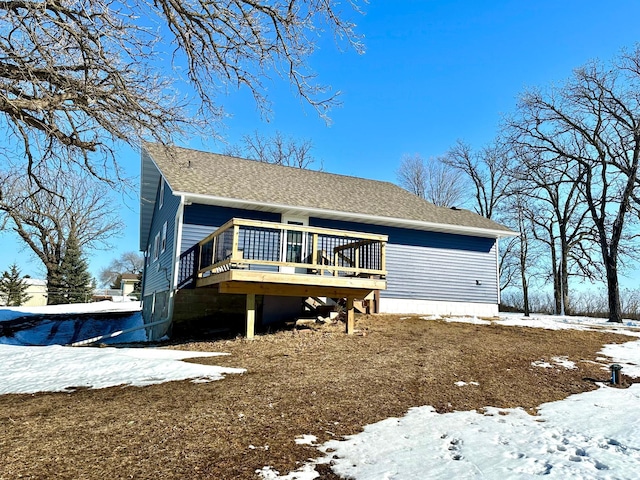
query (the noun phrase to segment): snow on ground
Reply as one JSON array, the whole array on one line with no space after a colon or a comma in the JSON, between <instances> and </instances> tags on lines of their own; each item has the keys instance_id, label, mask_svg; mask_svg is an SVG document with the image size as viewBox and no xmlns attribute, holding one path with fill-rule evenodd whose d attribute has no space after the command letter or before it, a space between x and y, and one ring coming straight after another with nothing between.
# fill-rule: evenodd
<instances>
[{"instance_id":1,"label":"snow on ground","mask_svg":"<svg viewBox=\"0 0 640 480\"><path fill-rule=\"evenodd\" d=\"M225 368L216 366L200 365L179 361L186 358L222 355L215 353L192 352L153 348L123 348L67 347L56 345L40 347L28 346L0 345L0 394L17 393L31 393L49 391L71 391L77 388L103 388L120 385L143 386L175 380L213 381L224 378L224 374L243 373L244 369Z\"/></svg>"},{"instance_id":2,"label":"snow on ground","mask_svg":"<svg viewBox=\"0 0 640 480\"><path fill-rule=\"evenodd\" d=\"M238 369L188 363L179 360L187 358L224 355L217 353L189 352L147 347L125 348L66 347L61 345L114 332L125 332L112 338L101 340L101 343L124 343L146 341L145 328L134 329L143 325L139 302L99 302L87 304L61 305L42 307L16 307L0 308L0 323L25 319L25 324L9 336L0 337L0 394L17 393L31 393L47 391L72 391L78 388L103 388L120 385L142 386L176 380L190 379L200 382L218 380L231 373L243 373L244 369ZM116 316L103 316L113 312Z\"/></svg>"},{"instance_id":3,"label":"snow on ground","mask_svg":"<svg viewBox=\"0 0 640 480\"><path fill-rule=\"evenodd\" d=\"M526 478L541 475L564 479L575 478L637 478L640 459L640 384L626 390L604 387L596 391L573 396L566 400L543 405L538 416L533 416L520 409L505 409L487 408L483 414L474 411L437 414L432 407L413 408L402 418L391 418L366 427L362 433L341 441L334 440L326 443L319 449L328 455L319 462L333 461L334 472L347 478L371 480L375 479Z\"/></svg>"},{"instance_id":4,"label":"snow on ground","mask_svg":"<svg viewBox=\"0 0 640 480\"><path fill-rule=\"evenodd\" d=\"M577 369L575 362L568 360L568 357L552 357L551 361L554 363L546 362L542 360L531 362L532 367L533 366L545 368L555 368L555 366L559 366L568 369Z\"/></svg>"},{"instance_id":5,"label":"snow on ground","mask_svg":"<svg viewBox=\"0 0 640 480\"><path fill-rule=\"evenodd\" d=\"M525 317L521 314L515 314L501 313L499 319L494 323L507 326L521 326L556 330L569 329L590 330L605 331L615 333L622 333L633 336L640 336L640 321L625 319L622 324L612 323L603 318L582 317L574 316L562 316L538 314L531 314L530 317Z\"/></svg>"},{"instance_id":6,"label":"snow on ground","mask_svg":"<svg viewBox=\"0 0 640 480\"><path fill-rule=\"evenodd\" d=\"M613 388L602 384L599 390L571 396L565 400L541 405L538 416L533 416L521 409L499 409L488 406L481 412L472 411L437 414L431 406L412 408L403 418L391 418L365 427L363 432L341 441L334 440L318 446L324 456L288 474L283 475L267 465L255 473L264 480L310 480L319 477L314 464L331 463L335 473L356 480L479 478L492 479L527 478L539 475L565 479L634 479L640 469L640 383L625 389ZM154 348L105 348L49 346L24 346L48 340L64 343L69 336L81 337L106 327L95 318L73 319L72 315L92 312L119 311L123 314L111 325L125 330L143 324L137 302L123 303L101 302L82 306L0 308L0 322L14 320L27 315L42 316L52 311L72 317L62 320L42 318L11 336L0 338L0 393L30 393L42 391L71 391L80 387L101 388L118 385L146 385L173 380L213 381L244 370L186 363L179 360L190 357L218 355L214 353L188 352ZM640 337L640 322L627 321L621 326L611 325L604 320L570 317L504 315L496 323L507 325L560 329L569 328L606 330ZM623 366L623 374L640 378L640 340L618 345L606 345L601 352ZM549 366L574 367L572 361L565 357L554 357ZM443 320L487 324L489 320L458 317ZM316 438L302 433L295 441L315 445ZM137 333L118 336L113 341L130 341ZM471 388L476 382L458 382L460 388Z\"/></svg>"},{"instance_id":7,"label":"snow on ground","mask_svg":"<svg viewBox=\"0 0 640 480\"><path fill-rule=\"evenodd\" d=\"M521 409L499 409L489 406L481 412L472 411L437 414L432 406L411 408L403 418L390 418L365 427L362 433L348 437L344 440L332 440L318 447L324 456L284 476L267 465L255 473L264 480L310 480L320 477L313 465L330 463L335 473L354 480L418 480L460 478L507 479L532 478L539 475L560 479L636 479L640 470L640 384L633 384L629 389L615 388L602 384L598 390L575 395L564 400L541 405L536 417ZM637 336L640 322L625 321L624 327L613 326L602 319L542 316L534 316L529 319L514 315L505 315L497 323L501 324L556 329L606 329ZM623 374L640 378L640 340L618 345L606 345L600 353L623 366ZM573 362L565 357L554 357L548 367L575 368ZM469 322L479 324L485 321L468 316ZM460 317L445 321L465 321ZM458 381L460 388L469 384ZM427 316L426 321L440 318Z\"/></svg>"},{"instance_id":8,"label":"snow on ground","mask_svg":"<svg viewBox=\"0 0 640 480\"><path fill-rule=\"evenodd\" d=\"M139 301L126 301L122 302L102 301L101 302L74 304L53 305L25 307L0 307L0 322L13 319L24 316L33 315L79 314L92 313L119 312L137 312L141 309Z\"/></svg>"}]
</instances>

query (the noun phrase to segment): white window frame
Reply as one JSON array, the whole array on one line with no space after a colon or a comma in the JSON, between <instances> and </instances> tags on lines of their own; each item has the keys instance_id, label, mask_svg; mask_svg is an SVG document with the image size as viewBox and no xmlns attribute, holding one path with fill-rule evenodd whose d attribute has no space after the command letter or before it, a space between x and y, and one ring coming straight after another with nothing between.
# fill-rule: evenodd
<instances>
[{"instance_id":1,"label":"white window frame","mask_svg":"<svg viewBox=\"0 0 640 480\"><path fill-rule=\"evenodd\" d=\"M165 184L164 180L161 176L160 183L159 202L159 203L158 209L161 209L163 205L164 194Z\"/></svg>"},{"instance_id":2,"label":"white window frame","mask_svg":"<svg viewBox=\"0 0 640 480\"><path fill-rule=\"evenodd\" d=\"M167 222L165 221L162 228L161 240L161 244L160 253L164 253L166 249L167 237Z\"/></svg>"},{"instance_id":3,"label":"white window frame","mask_svg":"<svg viewBox=\"0 0 640 480\"><path fill-rule=\"evenodd\" d=\"M158 232L155 236L154 240L153 259L154 263L157 259L158 261L159 253L160 233L161 232Z\"/></svg>"}]
</instances>

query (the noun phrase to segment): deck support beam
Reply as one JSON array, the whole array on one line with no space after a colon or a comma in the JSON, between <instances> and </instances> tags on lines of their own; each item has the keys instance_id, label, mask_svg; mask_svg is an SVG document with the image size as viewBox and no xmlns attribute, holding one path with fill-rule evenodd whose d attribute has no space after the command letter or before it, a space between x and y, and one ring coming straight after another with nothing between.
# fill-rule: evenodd
<instances>
[{"instance_id":1,"label":"deck support beam","mask_svg":"<svg viewBox=\"0 0 640 480\"><path fill-rule=\"evenodd\" d=\"M347 310L346 329L346 333L350 335L354 333L355 325L355 319L354 298L352 297L348 297L346 306Z\"/></svg>"},{"instance_id":2,"label":"deck support beam","mask_svg":"<svg viewBox=\"0 0 640 480\"><path fill-rule=\"evenodd\" d=\"M250 293L246 295L246 326L245 333L247 339L253 339L255 332L255 294Z\"/></svg>"}]
</instances>

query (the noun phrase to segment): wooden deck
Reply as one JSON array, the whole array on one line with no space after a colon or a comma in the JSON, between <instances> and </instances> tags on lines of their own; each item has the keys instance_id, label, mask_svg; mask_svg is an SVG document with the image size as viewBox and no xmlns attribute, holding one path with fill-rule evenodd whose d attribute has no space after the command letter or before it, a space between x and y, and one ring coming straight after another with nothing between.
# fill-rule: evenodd
<instances>
[{"instance_id":1,"label":"wooden deck","mask_svg":"<svg viewBox=\"0 0 640 480\"><path fill-rule=\"evenodd\" d=\"M253 336L252 318L256 295L304 296L321 296L347 298L347 302L352 308L354 299L367 297L373 291L386 289L385 251L387 236L366 233L233 218L180 257L179 287L190 284L195 287L217 285L220 293L247 294L247 337ZM348 334L353 331L353 307L348 316L347 328Z\"/></svg>"}]
</instances>

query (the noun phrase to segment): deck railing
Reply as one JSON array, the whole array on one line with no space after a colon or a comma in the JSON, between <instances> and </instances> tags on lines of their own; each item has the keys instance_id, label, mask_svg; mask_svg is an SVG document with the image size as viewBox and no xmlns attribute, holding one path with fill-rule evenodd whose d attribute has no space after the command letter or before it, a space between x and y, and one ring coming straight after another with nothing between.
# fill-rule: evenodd
<instances>
[{"instance_id":1,"label":"deck railing","mask_svg":"<svg viewBox=\"0 0 640 480\"><path fill-rule=\"evenodd\" d=\"M199 244L195 244L180 255L178 267L177 289L188 288L195 288L195 278L196 280L198 266L197 262L198 260L200 247Z\"/></svg>"},{"instance_id":2,"label":"deck railing","mask_svg":"<svg viewBox=\"0 0 640 480\"><path fill-rule=\"evenodd\" d=\"M231 269L242 269L271 272L313 275L382 278L386 277L385 258L385 248L388 236L307 226L239 219L233 218L199 243L181 262L189 263L186 269L194 273L194 277L200 278L225 272ZM195 259L196 265L192 264Z\"/></svg>"}]
</instances>

